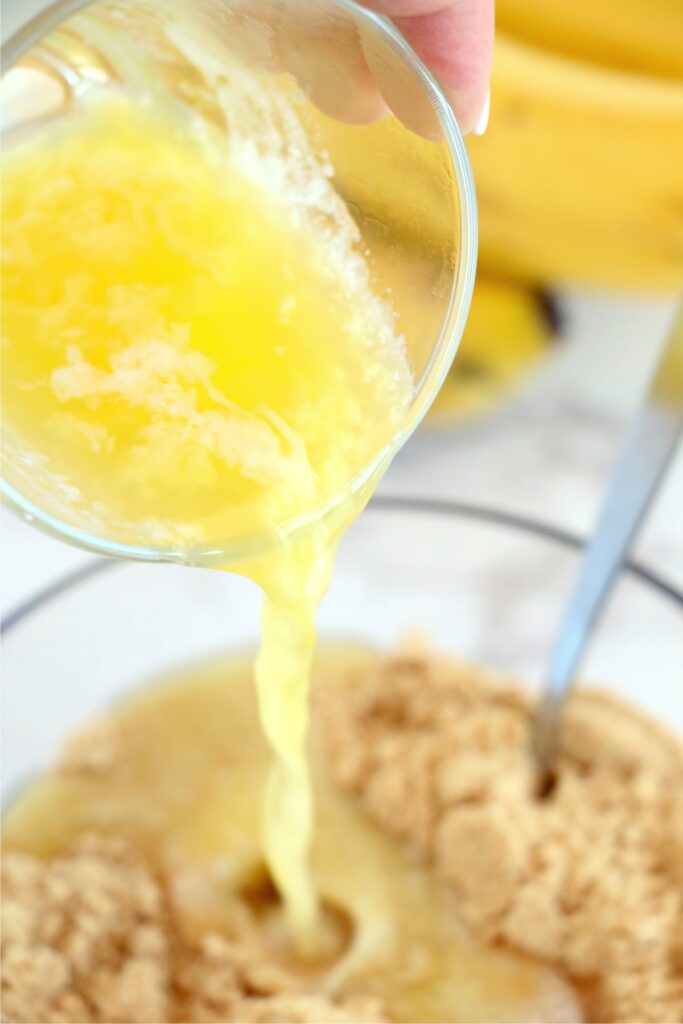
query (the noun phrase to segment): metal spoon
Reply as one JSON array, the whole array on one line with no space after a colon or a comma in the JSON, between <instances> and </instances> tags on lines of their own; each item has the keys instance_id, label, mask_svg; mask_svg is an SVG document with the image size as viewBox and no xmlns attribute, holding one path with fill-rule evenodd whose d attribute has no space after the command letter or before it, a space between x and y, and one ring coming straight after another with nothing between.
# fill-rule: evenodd
<instances>
[{"instance_id":1,"label":"metal spoon","mask_svg":"<svg viewBox=\"0 0 683 1024\"><path fill-rule=\"evenodd\" d=\"M551 655L547 674L535 721L534 746L539 768L539 793L548 793L554 784L554 769L561 729L562 713L578 664L629 549L683 433L683 302L681 302L645 400L630 426L592 538L585 553L576 584Z\"/></svg>"}]
</instances>

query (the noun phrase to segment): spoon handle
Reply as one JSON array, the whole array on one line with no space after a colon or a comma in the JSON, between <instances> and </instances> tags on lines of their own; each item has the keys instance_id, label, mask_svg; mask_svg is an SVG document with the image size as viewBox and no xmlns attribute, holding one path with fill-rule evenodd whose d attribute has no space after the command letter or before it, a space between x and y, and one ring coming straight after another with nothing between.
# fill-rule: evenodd
<instances>
[{"instance_id":1,"label":"spoon handle","mask_svg":"<svg viewBox=\"0 0 683 1024\"><path fill-rule=\"evenodd\" d=\"M580 659L633 540L683 433L683 301L679 308L643 405L636 415L629 429L592 538L587 547L573 592L552 652L535 724L535 747L543 779L550 780L557 749L562 711Z\"/></svg>"}]
</instances>

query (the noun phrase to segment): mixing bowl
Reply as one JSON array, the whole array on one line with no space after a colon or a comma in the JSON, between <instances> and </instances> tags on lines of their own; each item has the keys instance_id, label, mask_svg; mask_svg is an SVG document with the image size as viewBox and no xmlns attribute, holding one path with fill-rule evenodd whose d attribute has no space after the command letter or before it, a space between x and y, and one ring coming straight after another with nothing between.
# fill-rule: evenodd
<instances>
[{"instance_id":1,"label":"mixing bowl","mask_svg":"<svg viewBox=\"0 0 683 1024\"><path fill-rule=\"evenodd\" d=\"M382 497L375 499L342 541L333 581L319 615L320 640L352 640L387 648L407 630L420 629L439 647L538 685L581 553L578 539L546 526L497 511L440 502ZM246 579L220 572L167 565L158 566L97 559L60 580L8 614L4 623L4 676L2 742L3 787L6 794L49 764L64 737L77 725L135 687L146 685L154 676L207 656L254 647L259 637L259 591ZM581 677L617 692L683 733L683 594L644 569L632 564L621 576L583 665Z\"/></svg>"}]
</instances>

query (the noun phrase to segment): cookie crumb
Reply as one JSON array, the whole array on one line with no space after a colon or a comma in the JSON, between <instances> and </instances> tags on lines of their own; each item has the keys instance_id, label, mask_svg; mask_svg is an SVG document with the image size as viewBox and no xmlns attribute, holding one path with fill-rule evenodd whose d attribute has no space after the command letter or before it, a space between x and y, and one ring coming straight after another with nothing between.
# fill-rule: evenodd
<instances>
[{"instance_id":1,"label":"cookie crumb","mask_svg":"<svg viewBox=\"0 0 683 1024\"><path fill-rule=\"evenodd\" d=\"M171 1022L238 1022L257 1024L287 1020L292 1024L354 1022L380 1022L386 1019L375 1000L336 1000L302 989L301 979L270 961L266 951L258 945L254 927L233 938L211 932L198 939L186 935L173 908L170 891L133 847L121 839L91 835L83 837L71 851L47 862L16 851L5 852L2 865L3 924L2 939L2 1020L15 1024L66 1022L126 1022L130 1024L167 1024Z\"/></svg>"},{"instance_id":2,"label":"cookie crumb","mask_svg":"<svg viewBox=\"0 0 683 1024\"><path fill-rule=\"evenodd\" d=\"M553 964L576 981L589 998L591 1018L605 1022L669 1022L683 1019L683 744L635 708L608 694L580 689L572 697L567 712L555 791L544 802L536 798L530 748L532 702L524 691L477 668L412 647L373 665L345 666L315 702L315 718L331 772L337 783L357 796L382 827L413 846L456 893L462 918L480 940L509 946Z\"/></svg>"}]
</instances>

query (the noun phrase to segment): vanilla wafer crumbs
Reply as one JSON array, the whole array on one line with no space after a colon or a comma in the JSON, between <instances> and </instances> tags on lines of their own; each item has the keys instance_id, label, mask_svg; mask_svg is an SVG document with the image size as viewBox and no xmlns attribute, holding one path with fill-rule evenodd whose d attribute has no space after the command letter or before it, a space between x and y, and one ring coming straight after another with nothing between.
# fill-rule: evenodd
<instances>
[{"instance_id":1,"label":"vanilla wafer crumbs","mask_svg":"<svg viewBox=\"0 0 683 1024\"><path fill-rule=\"evenodd\" d=\"M326 755L336 781L357 796L381 827L418 849L456 893L463 918L477 937L489 943L502 943L552 963L577 981L586 999L590 1020L621 1022L683 1022L683 745L634 707L604 693L579 689L571 699L565 721L556 790L544 801L536 796L530 746L531 700L521 689L453 660L409 650L369 667L348 668L316 703L316 728L321 729Z\"/></svg>"},{"instance_id":2,"label":"vanilla wafer crumbs","mask_svg":"<svg viewBox=\"0 0 683 1024\"><path fill-rule=\"evenodd\" d=\"M172 1022L242 1022L246 1024L369 1021L383 1020L376 1000L335 1000L303 990L301 980L269 960L258 940L258 927L249 920L246 906L240 935L230 938L213 932L195 940L184 933L168 887L156 877L139 853L124 840L93 835L83 837L72 851L46 863L18 851L5 853L2 865L3 915L2 944L2 1020L18 1024L64 1022L125 1022L129 1024L168 1024Z\"/></svg>"},{"instance_id":3,"label":"vanilla wafer crumbs","mask_svg":"<svg viewBox=\"0 0 683 1024\"><path fill-rule=\"evenodd\" d=\"M476 668L414 648L389 658L341 665L334 680L314 691L314 730L321 739L331 774L341 786L355 794L383 828L421 853L456 893L463 921L485 942L507 945L557 966L578 983L591 1020L610 1022L683 1022L683 746L666 731L624 702L584 689L574 695L567 713L556 790L545 802L536 798L529 746L531 700L523 691ZM86 835L69 851L47 862L10 850L2 862L2 1021L29 1022L165 1022L374 1022L387 1019L377 1000L334 1000L311 990L310 984L271 960L253 912L244 904L235 934L189 935L183 926L181 880L159 878L139 851L122 838ZM107 720L75 735L57 768L86 776L109 772L120 758L119 737Z\"/></svg>"}]
</instances>

